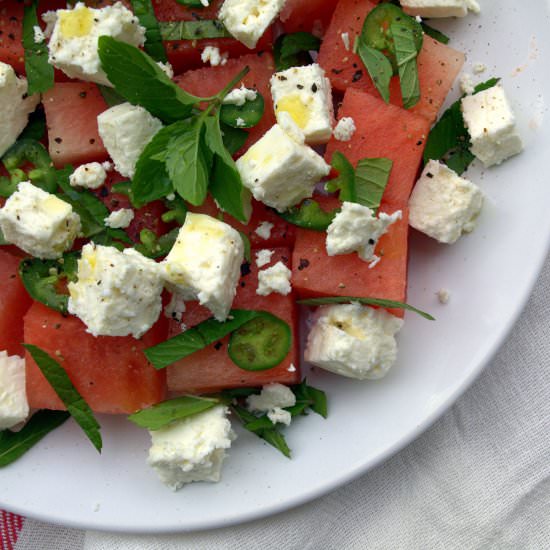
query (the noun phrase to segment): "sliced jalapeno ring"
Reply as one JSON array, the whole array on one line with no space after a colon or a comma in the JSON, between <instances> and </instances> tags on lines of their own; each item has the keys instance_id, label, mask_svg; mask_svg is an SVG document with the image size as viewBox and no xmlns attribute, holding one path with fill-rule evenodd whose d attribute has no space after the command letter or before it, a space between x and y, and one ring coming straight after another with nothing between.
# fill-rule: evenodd
<instances>
[{"instance_id":1,"label":"sliced jalapeno ring","mask_svg":"<svg viewBox=\"0 0 550 550\"><path fill-rule=\"evenodd\" d=\"M258 91L254 100L246 100L243 105L227 104L223 104L220 109L220 120L224 123L234 128L250 128L256 126L260 121L264 113L265 106L263 97Z\"/></svg>"}]
</instances>

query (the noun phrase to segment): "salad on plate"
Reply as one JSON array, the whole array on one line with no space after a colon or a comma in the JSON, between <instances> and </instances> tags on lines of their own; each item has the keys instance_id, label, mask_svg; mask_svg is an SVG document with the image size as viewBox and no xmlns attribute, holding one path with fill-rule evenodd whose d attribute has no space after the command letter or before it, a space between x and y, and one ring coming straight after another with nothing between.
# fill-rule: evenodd
<instances>
[{"instance_id":1,"label":"salad on plate","mask_svg":"<svg viewBox=\"0 0 550 550\"><path fill-rule=\"evenodd\" d=\"M147 461L166 485L175 490L193 481L219 481L228 449L239 444L231 425L237 422L289 458L292 454L284 435L295 417L314 413L326 418L330 396L314 386L316 368L359 381L382 378L396 361L399 331L407 331L403 313L435 319L406 302L409 226L446 245L473 231L483 206L483 191L463 174L474 160L490 168L523 150L502 81L487 75L481 63L460 77L461 95L452 103L447 97L466 60L431 23L435 18L472 17L481 9L475 0L404 0L400 2L271 0L147 0L78 2L5 0L0 11L0 102L2 175L0 179L0 267L4 281L0 293L0 467L7 467L71 417L99 452L103 446L101 427L93 413L120 414L152 435ZM443 287L438 294L441 304L453 299Z\"/></svg>"}]
</instances>

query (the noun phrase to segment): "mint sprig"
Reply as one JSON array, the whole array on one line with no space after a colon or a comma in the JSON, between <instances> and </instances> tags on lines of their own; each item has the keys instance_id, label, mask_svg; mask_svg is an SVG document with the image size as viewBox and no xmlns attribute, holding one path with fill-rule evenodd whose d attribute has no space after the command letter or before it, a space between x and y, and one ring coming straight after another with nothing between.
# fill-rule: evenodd
<instances>
[{"instance_id":1,"label":"mint sprig","mask_svg":"<svg viewBox=\"0 0 550 550\"><path fill-rule=\"evenodd\" d=\"M284 34L278 37L274 45L273 49L276 71L282 71L297 66L309 64L313 62L309 51L319 51L321 41L318 37L306 32L298 32L290 34Z\"/></svg>"},{"instance_id":2,"label":"mint sprig","mask_svg":"<svg viewBox=\"0 0 550 550\"><path fill-rule=\"evenodd\" d=\"M420 88L417 63L417 56L421 47L417 49L417 43L413 30L398 23L392 23L390 28L393 38L395 49L395 54L398 70L403 106L406 110L417 104L420 99Z\"/></svg>"},{"instance_id":3,"label":"mint sprig","mask_svg":"<svg viewBox=\"0 0 550 550\"><path fill-rule=\"evenodd\" d=\"M205 39L230 38L231 35L220 20L197 20L195 21L165 21L159 22L159 27L162 39L166 41L197 40Z\"/></svg>"},{"instance_id":4,"label":"mint sprig","mask_svg":"<svg viewBox=\"0 0 550 550\"><path fill-rule=\"evenodd\" d=\"M358 54L366 68L376 88L385 102L389 104L390 98L390 92L389 88L391 80L393 76L393 69L391 63L382 52L365 44L362 40L358 39L356 46Z\"/></svg>"},{"instance_id":5,"label":"mint sprig","mask_svg":"<svg viewBox=\"0 0 550 550\"><path fill-rule=\"evenodd\" d=\"M151 57L157 61L163 62L167 62L167 55L163 43L158 21L156 18L151 0L131 0L132 8L140 23L145 29L145 40L144 49Z\"/></svg>"}]
</instances>

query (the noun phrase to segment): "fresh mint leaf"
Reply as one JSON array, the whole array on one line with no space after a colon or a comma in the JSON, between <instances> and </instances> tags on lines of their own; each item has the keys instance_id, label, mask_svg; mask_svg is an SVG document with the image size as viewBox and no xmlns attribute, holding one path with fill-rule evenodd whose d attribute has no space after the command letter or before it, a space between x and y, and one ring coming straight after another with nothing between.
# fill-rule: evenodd
<instances>
[{"instance_id":1,"label":"fresh mint leaf","mask_svg":"<svg viewBox=\"0 0 550 550\"><path fill-rule=\"evenodd\" d=\"M322 232L326 231L334 218L338 210L327 212L322 209L317 201L310 199L306 199L298 206L293 207L282 213L277 214L289 223L303 228Z\"/></svg>"},{"instance_id":2,"label":"fresh mint leaf","mask_svg":"<svg viewBox=\"0 0 550 550\"><path fill-rule=\"evenodd\" d=\"M249 321L266 314L262 311L240 310L231 310L228 320L221 322L211 318L166 341L145 350L145 355L154 367L159 370L204 348L236 330Z\"/></svg>"},{"instance_id":3,"label":"fresh mint leaf","mask_svg":"<svg viewBox=\"0 0 550 550\"><path fill-rule=\"evenodd\" d=\"M80 426L97 450L101 452L102 444L102 440L100 432L100 427L89 406L76 389L70 379L66 372L59 363L38 347L28 344L23 345L29 352L43 374L54 390L66 407L70 414Z\"/></svg>"},{"instance_id":4,"label":"fresh mint leaf","mask_svg":"<svg viewBox=\"0 0 550 550\"><path fill-rule=\"evenodd\" d=\"M109 86L101 85L97 85L100 92L107 105L110 107L112 107L126 102L126 99L116 92L115 89Z\"/></svg>"},{"instance_id":5,"label":"fresh mint leaf","mask_svg":"<svg viewBox=\"0 0 550 550\"><path fill-rule=\"evenodd\" d=\"M207 398L188 395L165 401L142 410L129 416L128 419L138 426L151 430L157 430L175 421L180 420L207 410L211 409L220 403L217 399Z\"/></svg>"},{"instance_id":6,"label":"fresh mint leaf","mask_svg":"<svg viewBox=\"0 0 550 550\"><path fill-rule=\"evenodd\" d=\"M421 27L425 34L444 44L449 44L450 38L440 31L432 27L425 22L421 22Z\"/></svg>"},{"instance_id":7,"label":"fresh mint leaf","mask_svg":"<svg viewBox=\"0 0 550 550\"><path fill-rule=\"evenodd\" d=\"M18 140L23 140L28 139L36 141L40 141L45 136L46 130L46 122L44 110L40 104L39 106L34 112L30 114L27 125L19 136Z\"/></svg>"},{"instance_id":8,"label":"fresh mint leaf","mask_svg":"<svg viewBox=\"0 0 550 550\"><path fill-rule=\"evenodd\" d=\"M179 232L179 228L174 228L159 237L152 231L146 228L140 231L140 239L141 243L135 246L136 250L145 256L154 259L161 258L167 255L175 244Z\"/></svg>"},{"instance_id":9,"label":"fresh mint leaf","mask_svg":"<svg viewBox=\"0 0 550 550\"><path fill-rule=\"evenodd\" d=\"M39 23L37 15L37 10L38 0L34 0L32 4L24 6L23 29L23 45L25 53L25 69L28 85L28 94L41 93L46 91L53 87L54 83L54 70L48 61L48 49L45 41L37 43L34 36L34 27L39 27Z\"/></svg>"},{"instance_id":10,"label":"fresh mint leaf","mask_svg":"<svg viewBox=\"0 0 550 550\"><path fill-rule=\"evenodd\" d=\"M163 62L167 62L167 58L162 39L158 21L155 14L151 0L131 0L132 7L134 14L138 17L140 24L146 29L144 49L151 57L157 61Z\"/></svg>"},{"instance_id":11,"label":"fresh mint leaf","mask_svg":"<svg viewBox=\"0 0 550 550\"><path fill-rule=\"evenodd\" d=\"M389 87L393 73L393 69L391 63L383 53L365 44L360 40L358 40L357 47L357 52L366 68L376 88L385 102L389 104L390 98L390 92Z\"/></svg>"},{"instance_id":12,"label":"fresh mint leaf","mask_svg":"<svg viewBox=\"0 0 550 550\"><path fill-rule=\"evenodd\" d=\"M379 207L390 176L393 164L393 160L386 158L366 158L358 161L355 171L356 202L368 207L376 214Z\"/></svg>"},{"instance_id":13,"label":"fresh mint leaf","mask_svg":"<svg viewBox=\"0 0 550 550\"><path fill-rule=\"evenodd\" d=\"M320 306L334 304L343 304L356 302L365 305L396 309L402 309L416 313L428 320L436 320L433 316L410 305L402 302L378 298L362 297L339 296L337 297L331 297L317 298L298 300L297 303L310 306Z\"/></svg>"},{"instance_id":14,"label":"fresh mint leaf","mask_svg":"<svg viewBox=\"0 0 550 550\"><path fill-rule=\"evenodd\" d=\"M250 128L256 126L261 120L263 116L265 107L263 96L257 91L255 100L246 100L242 106L231 104L222 104L220 111L220 121L225 124L234 128Z\"/></svg>"},{"instance_id":15,"label":"fresh mint leaf","mask_svg":"<svg viewBox=\"0 0 550 550\"><path fill-rule=\"evenodd\" d=\"M150 56L140 50L136 47L107 36L101 36L98 41L98 51L102 67L117 93L133 104L141 105L153 115L168 123L187 118L192 112L193 106L200 103L201 99L186 92L174 83L168 77Z\"/></svg>"},{"instance_id":16,"label":"fresh mint leaf","mask_svg":"<svg viewBox=\"0 0 550 550\"><path fill-rule=\"evenodd\" d=\"M318 37L306 32L298 32L290 34L282 34L276 41L274 47L274 54L276 70L281 71L297 66L309 64L313 62L309 51L318 51L322 42Z\"/></svg>"},{"instance_id":17,"label":"fresh mint leaf","mask_svg":"<svg viewBox=\"0 0 550 550\"><path fill-rule=\"evenodd\" d=\"M63 255L62 260L43 260L36 258L29 258L25 259L20 263L19 270L19 274L22 282L30 296L35 300L40 302L51 308L63 313L67 313L68 300L68 295L59 292L61 285L67 281L76 281L77 263L80 254L77 252L70 252Z\"/></svg>"},{"instance_id":18,"label":"fresh mint leaf","mask_svg":"<svg viewBox=\"0 0 550 550\"><path fill-rule=\"evenodd\" d=\"M402 97L403 106L406 110L417 104L420 99L420 88L417 63L417 56L421 46L417 50L417 44L414 33L412 29L397 22L391 24L390 30L392 34L394 44Z\"/></svg>"},{"instance_id":19,"label":"fresh mint leaf","mask_svg":"<svg viewBox=\"0 0 550 550\"><path fill-rule=\"evenodd\" d=\"M308 408L310 409L324 418L327 418L328 414L327 398L325 392L308 385L305 378L301 383L293 386L291 388L296 398L296 405L301 409L298 414L298 410L291 411L292 415L303 414ZM291 408L286 409L290 410Z\"/></svg>"},{"instance_id":20,"label":"fresh mint leaf","mask_svg":"<svg viewBox=\"0 0 550 550\"><path fill-rule=\"evenodd\" d=\"M349 161L341 152L337 151L333 153L331 163L332 167L338 172L338 176L325 184L325 189L329 192L333 193L338 191L340 201L357 202L357 198L355 176L355 171L352 164Z\"/></svg>"},{"instance_id":21,"label":"fresh mint leaf","mask_svg":"<svg viewBox=\"0 0 550 550\"><path fill-rule=\"evenodd\" d=\"M4 235L0 227L0 246L10 245L9 244L7 240L6 240Z\"/></svg>"},{"instance_id":22,"label":"fresh mint leaf","mask_svg":"<svg viewBox=\"0 0 550 550\"><path fill-rule=\"evenodd\" d=\"M231 35L220 20L197 20L195 21L165 21L159 22L160 32L163 40L170 41L193 40L225 38L230 38Z\"/></svg>"},{"instance_id":23,"label":"fresh mint leaf","mask_svg":"<svg viewBox=\"0 0 550 550\"><path fill-rule=\"evenodd\" d=\"M14 462L24 454L50 432L60 426L71 416L67 411L42 410L35 413L24 426L21 430L15 432L8 430L0 431L0 467L6 466Z\"/></svg>"}]
</instances>

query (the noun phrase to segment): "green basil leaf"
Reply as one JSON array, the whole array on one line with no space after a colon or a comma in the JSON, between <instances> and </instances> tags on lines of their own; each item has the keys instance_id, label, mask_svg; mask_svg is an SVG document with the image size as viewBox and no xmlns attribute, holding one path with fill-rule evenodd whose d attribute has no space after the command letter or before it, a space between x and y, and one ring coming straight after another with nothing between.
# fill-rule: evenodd
<instances>
[{"instance_id":1,"label":"green basil leaf","mask_svg":"<svg viewBox=\"0 0 550 550\"><path fill-rule=\"evenodd\" d=\"M356 202L368 207L376 213L379 207L388 182L393 164L393 160L386 158L366 158L360 160L357 164L355 172Z\"/></svg>"},{"instance_id":2,"label":"green basil leaf","mask_svg":"<svg viewBox=\"0 0 550 550\"><path fill-rule=\"evenodd\" d=\"M255 99L251 101L246 101L242 106L231 104L222 104L220 111L220 121L225 124L234 128L250 128L256 126L261 120L263 116L265 107L263 97L258 91Z\"/></svg>"},{"instance_id":3,"label":"green basil leaf","mask_svg":"<svg viewBox=\"0 0 550 550\"><path fill-rule=\"evenodd\" d=\"M450 38L440 31L432 27L424 22L420 22L421 26L425 34L444 44L449 44Z\"/></svg>"},{"instance_id":4,"label":"green basil leaf","mask_svg":"<svg viewBox=\"0 0 550 550\"><path fill-rule=\"evenodd\" d=\"M334 304L342 304L356 302L365 305L371 305L385 308L402 309L416 313L428 320L436 320L433 316L410 305L402 302L378 298L362 297L338 296L340 297L331 297L317 298L298 300L297 303L310 306L318 306Z\"/></svg>"},{"instance_id":5,"label":"green basil leaf","mask_svg":"<svg viewBox=\"0 0 550 550\"><path fill-rule=\"evenodd\" d=\"M34 26L39 27L39 23L37 15L37 10L38 0L34 0L33 4L24 6L23 29L23 43L25 54L25 70L28 83L28 94L41 93L46 91L53 87L54 83L54 68L48 63L48 48L45 41L39 43L35 42L34 35Z\"/></svg>"},{"instance_id":6,"label":"green basil leaf","mask_svg":"<svg viewBox=\"0 0 550 550\"><path fill-rule=\"evenodd\" d=\"M232 36L226 29L222 22L218 20L198 20L196 21L176 21L172 22L165 21L159 22L160 31L163 40L169 41L192 40L223 38L228 38Z\"/></svg>"},{"instance_id":7,"label":"green basil leaf","mask_svg":"<svg viewBox=\"0 0 550 550\"><path fill-rule=\"evenodd\" d=\"M376 88L385 102L389 104L390 98L390 92L389 87L393 73L393 69L391 63L383 53L365 44L360 40L357 41L357 52L366 68Z\"/></svg>"},{"instance_id":8,"label":"green basil leaf","mask_svg":"<svg viewBox=\"0 0 550 550\"><path fill-rule=\"evenodd\" d=\"M109 86L101 85L97 85L100 92L107 105L110 107L112 107L126 102L126 99L116 92L115 89Z\"/></svg>"},{"instance_id":9,"label":"green basil leaf","mask_svg":"<svg viewBox=\"0 0 550 550\"><path fill-rule=\"evenodd\" d=\"M352 165L344 155L338 151L333 153L331 163L332 167L338 172L338 176L325 184L325 189L332 193L339 191L339 197L340 201L357 202L357 197L355 179L355 171Z\"/></svg>"},{"instance_id":10,"label":"green basil leaf","mask_svg":"<svg viewBox=\"0 0 550 550\"><path fill-rule=\"evenodd\" d=\"M108 78L118 93L131 103L140 105L146 109L153 115L168 123L188 117L191 113L194 105L200 103L201 99L186 92L174 83L168 77L150 56L140 50L136 47L107 36L101 36L98 41L98 51L102 66Z\"/></svg>"},{"instance_id":11,"label":"green basil leaf","mask_svg":"<svg viewBox=\"0 0 550 550\"><path fill-rule=\"evenodd\" d=\"M279 216L294 225L307 229L323 232L327 230L339 209L328 212L324 211L316 200L306 199L298 207L293 207L282 213L277 212Z\"/></svg>"},{"instance_id":12,"label":"green basil leaf","mask_svg":"<svg viewBox=\"0 0 550 550\"><path fill-rule=\"evenodd\" d=\"M193 396L189 395L180 397L163 402L141 410L129 416L128 419L138 426L151 430L157 430L175 421L180 420L207 410L219 405L219 401L215 399Z\"/></svg>"},{"instance_id":13,"label":"green basil leaf","mask_svg":"<svg viewBox=\"0 0 550 550\"><path fill-rule=\"evenodd\" d=\"M58 293L59 283L65 280L76 281L77 265L80 252L70 252L63 255L62 260L41 260L37 258L28 258L21 261L19 268L19 272L22 283L29 294L33 299L42 303L51 308L63 313L67 313L68 300L68 295Z\"/></svg>"},{"instance_id":14,"label":"green basil leaf","mask_svg":"<svg viewBox=\"0 0 550 550\"><path fill-rule=\"evenodd\" d=\"M244 145L248 139L249 133L245 130L229 126L220 122L220 127L222 135L223 143L224 147L226 148L230 155L233 155L239 151Z\"/></svg>"},{"instance_id":15,"label":"green basil leaf","mask_svg":"<svg viewBox=\"0 0 550 550\"><path fill-rule=\"evenodd\" d=\"M0 431L0 467L3 467L14 462L24 454L50 432L60 426L71 416L67 411L42 410L35 413L24 426L20 431L15 432L7 430Z\"/></svg>"},{"instance_id":16,"label":"green basil leaf","mask_svg":"<svg viewBox=\"0 0 550 550\"><path fill-rule=\"evenodd\" d=\"M28 123L17 140L24 140L28 139L36 141L40 141L45 136L46 130L46 123L45 114L43 109L40 105L34 112L30 114Z\"/></svg>"},{"instance_id":17,"label":"green basil leaf","mask_svg":"<svg viewBox=\"0 0 550 550\"><path fill-rule=\"evenodd\" d=\"M167 56L164 47L159 26L159 22L156 18L151 0L131 0L132 8L140 23L146 29L145 36L146 40L144 46L145 51L154 59L161 62L167 62Z\"/></svg>"},{"instance_id":18,"label":"green basil leaf","mask_svg":"<svg viewBox=\"0 0 550 550\"><path fill-rule=\"evenodd\" d=\"M243 223L247 223L251 214L251 193L243 186L240 174L233 159L224 144L219 121L216 117L208 117L205 121L205 144L213 155L213 167L209 191L219 205L221 209Z\"/></svg>"},{"instance_id":19,"label":"green basil leaf","mask_svg":"<svg viewBox=\"0 0 550 550\"><path fill-rule=\"evenodd\" d=\"M410 108L417 104L420 99L420 87L418 75L417 59L418 51L414 31L398 22L391 24L390 28L393 38L395 49L395 53L399 76L402 96L403 106L406 109Z\"/></svg>"},{"instance_id":20,"label":"green basil leaf","mask_svg":"<svg viewBox=\"0 0 550 550\"><path fill-rule=\"evenodd\" d=\"M59 363L38 347L28 344L23 345L29 352L45 377L61 400L67 408L67 410L79 425L97 450L101 452L102 444L102 440L100 432L100 427L90 407L75 388L66 372Z\"/></svg>"},{"instance_id":21,"label":"green basil leaf","mask_svg":"<svg viewBox=\"0 0 550 550\"><path fill-rule=\"evenodd\" d=\"M249 321L266 313L262 311L238 310L231 310L228 320L222 323L211 318L166 341L145 350L145 355L155 368L159 370L204 348L236 330Z\"/></svg>"},{"instance_id":22,"label":"green basil leaf","mask_svg":"<svg viewBox=\"0 0 550 550\"><path fill-rule=\"evenodd\" d=\"M324 418L327 418L328 414L327 398L325 392L308 385L305 378L301 383L293 386L291 388L296 397L297 403L302 403L307 405L307 407Z\"/></svg>"},{"instance_id":23,"label":"green basil leaf","mask_svg":"<svg viewBox=\"0 0 550 550\"><path fill-rule=\"evenodd\" d=\"M276 71L282 71L297 66L310 64L312 61L309 51L318 51L322 42L318 37L306 32L299 32L291 34L283 34L276 40L273 51L275 60Z\"/></svg>"}]
</instances>

